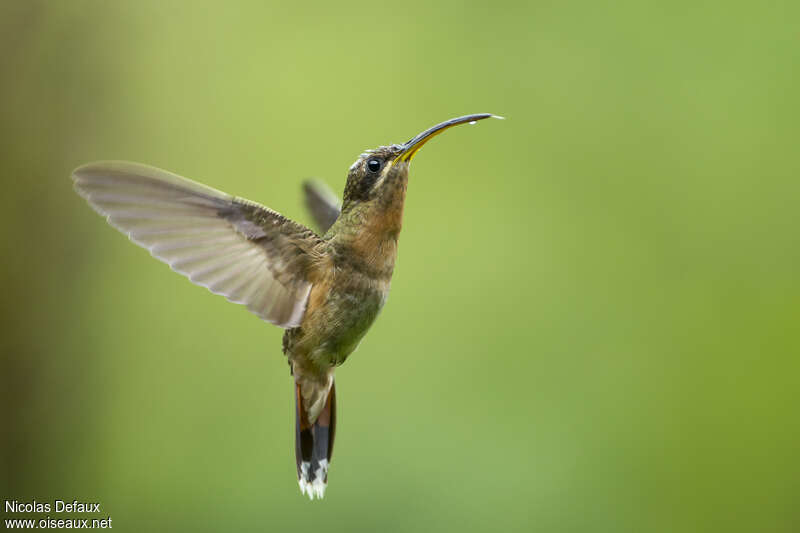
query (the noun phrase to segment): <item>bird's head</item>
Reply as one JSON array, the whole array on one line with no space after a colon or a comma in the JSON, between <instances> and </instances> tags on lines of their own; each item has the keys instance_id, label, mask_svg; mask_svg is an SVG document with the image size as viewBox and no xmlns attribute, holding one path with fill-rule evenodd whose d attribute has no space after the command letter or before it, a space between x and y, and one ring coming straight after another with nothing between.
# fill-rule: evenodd
<instances>
[{"instance_id":1,"label":"bird's head","mask_svg":"<svg viewBox=\"0 0 800 533\"><path fill-rule=\"evenodd\" d=\"M451 119L436 125L424 131L405 143L379 147L361 154L349 169L348 176L343 198L343 211L347 210L353 206L378 200L390 201L398 190L406 186L410 162L422 146L433 137L454 126L467 123L471 124L490 117L501 118L490 114L474 114Z\"/></svg>"}]
</instances>

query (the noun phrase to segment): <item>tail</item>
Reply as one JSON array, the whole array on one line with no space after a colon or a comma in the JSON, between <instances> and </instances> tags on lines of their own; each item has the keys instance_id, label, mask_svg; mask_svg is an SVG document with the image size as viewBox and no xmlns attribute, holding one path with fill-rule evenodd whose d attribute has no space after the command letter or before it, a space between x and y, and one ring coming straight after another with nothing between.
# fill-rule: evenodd
<instances>
[{"instance_id":1,"label":"tail","mask_svg":"<svg viewBox=\"0 0 800 533\"><path fill-rule=\"evenodd\" d=\"M306 410L303 404L299 385L295 383L296 417L296 459L298 480L301 492L308 495L311 500L323 497L327 484L327 474L332 455L335 431L336 417L335 394L335 381L331 387L323 408L313 424L309 422Z\"/></svg>"}]
</instances>

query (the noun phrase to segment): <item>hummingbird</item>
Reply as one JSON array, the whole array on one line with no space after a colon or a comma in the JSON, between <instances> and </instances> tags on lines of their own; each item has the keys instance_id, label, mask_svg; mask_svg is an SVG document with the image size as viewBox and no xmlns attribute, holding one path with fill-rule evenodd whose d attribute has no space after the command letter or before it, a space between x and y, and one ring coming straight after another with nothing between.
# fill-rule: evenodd
<instances>
[{"instance_id":1,"label":"hummingbird","mask_svg":"<svg viewBox=\"0 0 800 533\"><path fill-rule=\"evenodd\" d=\"M256 202L232 195L154 167L123 161L98 161L81 166L71 173L76 191L114 227L194 283L247 308L262 319L285 329L282 346L294 380L295 410L295 449L297 476L301 492L311 499L324 497L333 448L336 425L336 391L333 371L356 349L387 300L396 259L410 164L420 148L435 136L452 127L497 116L489 114L473 114L447 120L424 131L405 143L382 146L362 153L349 168L342 203L322 182L308 181L304 184L306 205L318 227L318 233Z\"/></svg>"}]
</instances>

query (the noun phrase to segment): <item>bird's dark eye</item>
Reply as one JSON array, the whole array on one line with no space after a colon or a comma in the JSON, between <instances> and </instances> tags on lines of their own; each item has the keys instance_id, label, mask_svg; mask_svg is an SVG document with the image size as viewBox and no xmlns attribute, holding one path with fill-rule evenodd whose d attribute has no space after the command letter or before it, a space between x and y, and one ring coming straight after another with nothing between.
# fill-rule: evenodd
<instances>
[{"instance_id":1,"label":"bird's dark eye","mask_svg":"<svg viewBox=\"0 0 800 533\"><path fill-rule=\"evenodd\" d=\"M366 164L369 171L374 173L379 171L381 168L382 164L381 160L380 160L376 158L372 158L368 160Z\"/></svg>"}]
</instances>

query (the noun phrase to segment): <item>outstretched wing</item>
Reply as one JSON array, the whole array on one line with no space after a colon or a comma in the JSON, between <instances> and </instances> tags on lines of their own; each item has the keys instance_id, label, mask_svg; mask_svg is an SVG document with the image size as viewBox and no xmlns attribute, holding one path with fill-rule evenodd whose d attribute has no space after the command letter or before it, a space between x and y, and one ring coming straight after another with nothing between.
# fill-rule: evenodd
<instances>
[{"instance_id":1,"label":"outstretched wing","mask_svg":"<svg viewBox=\"0 0 800 533\"><path fill-rule=\"evenodd\" d=\"M153 256L169 264L172 269L188 277L191 281L225 297L232 302L246 305L248 309L266 321L287 328L298 326L302 319L311 286L308 274L318 256L319 237L310 230L261 205L233 196L162 170L131 162L104 161L83 165L72 173L76 191L113 226L129 236L132 241L149 250Z\"/></svg>"},{"instance_id":2,"label":"outstretched wing","mask_svg":"<svg viewBox=\"0 0 800 533\"><path fill-rule=\"evenodd\" d=\"M324 234L337 219L341 211L341 204L333 191L325 184L318 180L311 179L304 182L303 187L305 195L306 206L314 219L319 228L320 233Z\"/></svg>"}]
</instances>

